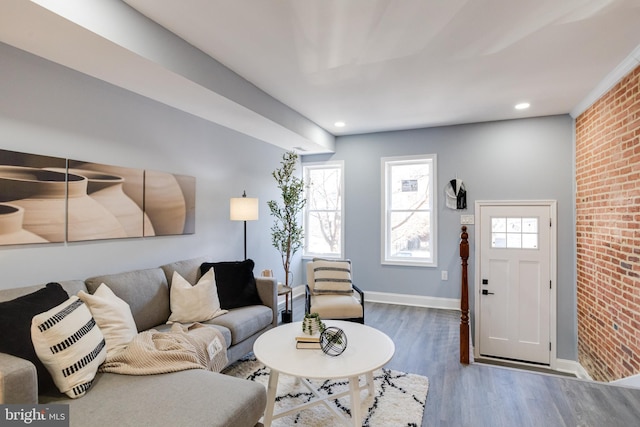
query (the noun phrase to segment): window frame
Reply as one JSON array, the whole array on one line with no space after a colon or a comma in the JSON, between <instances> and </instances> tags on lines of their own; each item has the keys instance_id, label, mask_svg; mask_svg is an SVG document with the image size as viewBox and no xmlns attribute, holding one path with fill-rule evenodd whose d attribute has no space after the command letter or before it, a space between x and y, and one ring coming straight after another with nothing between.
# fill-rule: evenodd
<instances>
[{"instance_id":1,"label":"window frame","mask_svg":"<svg viewBox=\"0 0 640 427\"><path fill-rule=\"evenodd\" d=\"M437 232L438 228L437 223L438 196L437 189L437 154L423 154L419 155L386 157L381 158L381 265L388 265L410 266L421 267L437 267L437 259L438 245ZM390 254L390 214L395 211L390 209L389 205L391 200L391 182L389 174L392 166L396 165L418 163L423 162L430 165L429 193L430 197L428 209L414 210L421 212L425 211L429 212L430 218L430 241L431 253L429 258L423 258L392 256Z\"/></svg>"},{"instance_id":2,"label":"window frame","mask_svg":"<svg viewBox=\"0 0 640 427\"><path fill-rule=\"evenodd\" d=\"M310 259L318 257L329 259L343 259L345 255L345 192L344 180L345 172L344 161L340 160L331 160L333 161L313 162L302 162L302 173L305 184L305 198L307 201L303 210L303 227L304 231L302 257L304 259ZM310 209L309 197L308 175L308 170L317 170L320 169L338 169L340 172L340 189L341 187L340 207L339 211L341 220L340 231L339 253L335 254L308 252L308 246L309 216L311 211L316 211Z\"/></svg>"}]
</instances>

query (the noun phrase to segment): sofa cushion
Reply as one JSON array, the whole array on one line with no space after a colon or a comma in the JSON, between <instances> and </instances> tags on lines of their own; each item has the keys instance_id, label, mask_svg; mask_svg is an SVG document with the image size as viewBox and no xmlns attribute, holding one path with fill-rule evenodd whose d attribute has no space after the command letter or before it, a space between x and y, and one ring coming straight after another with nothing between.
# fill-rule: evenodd
<instances>
[{"instance_id":1,"label":"sofa cushion","mask_svg":"<svg viewBox=\"0 0 640 427\"><path fill-rule=\"evenodd\" d=\"M146 330L160 324L166 323L170 314L170 308L169 287L164 273L161 268L152 268L89 278L85 282L90 293L94 293L103 282L120 298L129 304L138 331Z\"/></svg>"},{"instance_id":2,"label":"sofa cushion","mask_svg":"<svg viewBox=\"0 0 640 427\"><path fill-rule=\"evenodd\" d=\"M227 314L208 321L204 324L222 325L231 332L231 346L241 342L265 328L271 325L272 321L273 313L271 309L262 305L254 305L252 306L242 307L230 310Z\"/></svg>"},{"instance_id":3,"label":"sofa cushion","mask_svg":"<svg viewBox=\"0 0 640 427\"><path fill-rule=\"evenodd\" d=\"M129 306L126 302L115 295L107 285L101 284L94 294L89 294L83 291L78 292L78 296L88 307L97 323L105 338L107 349L107 357L111 357L129 344L137 334L137 328Z\"/></svg>"},{"instance_id":4,"label":"sofa cushion","mask_svg":"<svg viewBox=\"0 0 640 427\"><path fill-rule=\"evenodd\" d=\"M363 317L363 309L361 303L352 295L311 295L311 312L317 312L321 318L332 319L358 318Z\"/></svg>"},{"instance_id":5,"label":"sofa cushion","mask_svg":"<svg viewBox=\"0 0 640 427\"><path fill-rule=\"evenodd\" d=\"M69 296L59 283L50 283L35 292L21 296L15 299L0 303L0 352L10 354L28 360L36 366L38 381L38 390L43 391L55 389L55 385L51 376L37 355L31 339L31 323L34 316L46 311L67 300Z\"/></svg>"},{"instance_id":6,"label":"sofa cushion","mask_svg":"<svg viewBox=\"0 0 640 427\"><path fill-rule=\"evenodd\" d=\"M100 365L106 358L106 345L104 337L87 306L76 296L72 296L68 300L49 310L33 317L31 328L31 337L37 354L52 376L56 385L61 392L66 393L69 397L76 398L83 396L91 386Z\"/></svg>"},{"instance_id":7,"label":"sofa cushion","mask_svg":"<svg viewBox=\"0 0 640 427\"><path fill-rule=\"evenodd\" d=\"M190 259L178 261L166 264L160 267L164 272L170 288L173 273L177 271L185 280L194 285L204 273L200 273L200 266L208 260L204 257L199 257Z\"/></svg>"},{"instance_id":8,"label":"sofa cushion","mask_svg":"<svg viewBox=\"0 0 640 427\"><path fill-rule=\"evenodd\" d=\"M171 314L167 323L179 322L177 323L184 323L203 322L226 313L226 310L221 310L215 281L213 268L212 268L201 277L197 284L193 285L188 282L176 271L174 271L170 291L170 298Z\"/></svg>"},{"instance_id":9,"label":"sofa cushion","mask_svg":"<svg viewBox=\"0 0 640 427\"><path fill-rule=\"evenodd\" d=\"M250 259L242 261L230 262L203 263L200 268L201 275L213 267L221 306L224 309L230 309L258 304L262 304L257 290L255 278L253 274L254 261Z\"/></svg>"},{"instance_id":10,"label":"sofa cushion","mask_svg":"<svg viewBox=\"0 0 640 427\"><path fill-rule=\"evenodd\" d=\"M122 427L138 427L142 425L158 427L171 426L245 427L254 426L263 415L266 404L266 391L264 386L258 383L199 369L157 375L135 376L106 373L99 373L90 392L78 400L62 399L58 396L40 396L40 404L56 403L60 404L71 403L71 423L75 426L91 426L106 425Z\"/></svg>"}]
</instances>

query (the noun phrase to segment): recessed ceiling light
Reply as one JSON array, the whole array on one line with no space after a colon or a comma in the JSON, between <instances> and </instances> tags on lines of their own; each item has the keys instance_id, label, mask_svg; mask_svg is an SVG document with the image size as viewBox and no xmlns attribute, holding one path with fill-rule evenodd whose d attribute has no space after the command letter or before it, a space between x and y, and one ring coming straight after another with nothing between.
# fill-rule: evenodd
<instances>
[{"instance_id":1,"label":"recessed ceiling light","mask_svg":"<svg viewBox=\"0 0 640 427\"><path fill-rule=\"evenodd\" d=\"M526 109L530 107L530 103L524 102L522 103L518 103L520 104L515 105L515 109L520 110Z\"/></svg>"},{"instance_id":2,"label":"recessed ceiling light","mask_svg":"<svg viewBox=\"0 0 640 427\"><path fill-rule=\"evenodd\" d=\"M340 128L345 127L346 125L346 123L342 121L338 121L334 123L334 126Z\"/></svg>"}]
</instances>

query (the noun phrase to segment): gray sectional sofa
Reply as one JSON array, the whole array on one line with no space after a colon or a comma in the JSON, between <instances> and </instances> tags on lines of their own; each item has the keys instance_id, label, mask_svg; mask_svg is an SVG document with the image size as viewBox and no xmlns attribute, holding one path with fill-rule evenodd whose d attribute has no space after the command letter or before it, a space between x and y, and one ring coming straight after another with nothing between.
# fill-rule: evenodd
<instances>
[{"instance_id":1,"label":"gray sectional sofa","mask_svg":"<svg viewBox=\"0 0 640 427\"><path fill-rule=\"evenodd\" d=\"M144 425L163 426L237 426L248 427L256 425L263 413L266 403L266 395L263 385L200 369L195 369L163 374L137 376L108 373L98 373L89 391L81 398L71 399L60 393L39 394L36 368L30 361L0 352L0 403L45 404L69 404L71 426L140 426ZM92 294L103 282L119 297L129 304L138 332L150 329L168 330L170 325L165 324L170 315L170 284L174 270L194 285L200 276L200 265L208 259L197 258L164 265L160 267L94 277L88 279L59 282L69 295L75 295L81 290ZM254 341L265 331L277 325L277 284L274 278L256 277L257 290L262 304L233 308L227 313L204 323L221 330L226 342L229 365L251 351ZM40 289L45 285L0 290L0 302L12 300Z\"/></svg>"}]
</instances>

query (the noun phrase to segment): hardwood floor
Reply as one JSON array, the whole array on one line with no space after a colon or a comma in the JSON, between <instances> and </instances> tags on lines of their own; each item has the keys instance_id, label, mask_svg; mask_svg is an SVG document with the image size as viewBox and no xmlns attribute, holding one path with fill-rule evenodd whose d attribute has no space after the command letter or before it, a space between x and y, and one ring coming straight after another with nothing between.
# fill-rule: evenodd
<instances>
[{"instance_id":1,"label":"hardwood floor","mask_svg":"<svg viewBox=\"0 0 640 427\"><path fill-rule=\"evenodd\" d=\"M428 376L430 384L422 427L498 427L502 426L561 427L623 427L640 426L640 389L625 388L565 377L481 364L461 365L459 361L459 313L454 311L373 303L365 303L365 323L388 334L396 345L395 356L385 367ZM293 302L294 321L301 320L304 312L304 298L297 297Z\"/></svg>"}]
</instances>

